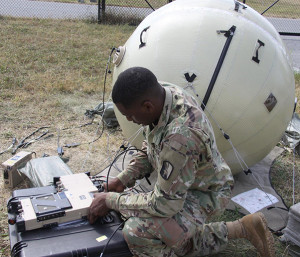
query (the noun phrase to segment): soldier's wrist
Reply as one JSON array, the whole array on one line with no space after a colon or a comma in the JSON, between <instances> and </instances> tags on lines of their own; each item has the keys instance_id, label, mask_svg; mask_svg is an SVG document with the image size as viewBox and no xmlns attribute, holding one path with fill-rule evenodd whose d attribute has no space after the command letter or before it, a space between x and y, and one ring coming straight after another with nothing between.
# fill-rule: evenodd
<instances>
[{"instance_id":1,"label":"soldier's wrist","mask_svg":"<svg viewBox=\"0 0 300 257\"><path fill-rule=\"evenodd\" d=\"M108 192L106 195L105 203L106 203L107 208L115 210L118 210L118 203L119 195L121 194L114 192Z\"/></svg>"}]
</instances>

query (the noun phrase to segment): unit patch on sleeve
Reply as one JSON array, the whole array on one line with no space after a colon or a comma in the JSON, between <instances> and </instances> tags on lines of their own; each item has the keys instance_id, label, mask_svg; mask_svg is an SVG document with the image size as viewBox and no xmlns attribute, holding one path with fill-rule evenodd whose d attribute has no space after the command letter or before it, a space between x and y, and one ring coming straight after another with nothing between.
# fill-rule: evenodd
<instances>
[{"instance_id":1,"label":"unit patch on sleeve","mask_svg":"<svg viewBox=\"0 0 300 257\"><path fill-rule=\"evenodd\" d=\"M160 175L161 175L163 179L168 180L172 173L174 168L172 164L170 162L166 161L164 161L162 167L160 171Z\"/></svg>"}]
</instances>

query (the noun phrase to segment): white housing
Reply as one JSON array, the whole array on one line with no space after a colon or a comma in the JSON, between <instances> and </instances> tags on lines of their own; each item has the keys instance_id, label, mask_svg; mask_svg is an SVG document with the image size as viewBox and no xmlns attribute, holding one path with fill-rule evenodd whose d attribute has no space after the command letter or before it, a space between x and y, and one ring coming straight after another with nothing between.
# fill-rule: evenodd
<instances>
[{"instance_id":1,"label":"white housing","mask_svg":"<svg viewBox=\"0 0 300 257\"><path fill-rule=\"evenodd\" d=\"M172 83L184 88L195 96L201 105L205 100L205 111L214 128L218 147L234 174L242 170L229 142L224 138L219 129L218 124L230 137L232 142L249 167L261 160L268 154L280 139L292 116L294 104L294 93L295 87L294 76L290 60L285 47L276 29L263 17L248 6L232 0L176 0L152 13L139 25L120 52L116 55L114 61L119 66L115 66L113 81L115 81L119 73L130 67L139 66L148 68L157 76L158 80ZM125 136L129 138L139 127L128 121L120 113L115 112ZM138 145L143 138L139 137L134 143Z\"/></svg>"}]
</instances>

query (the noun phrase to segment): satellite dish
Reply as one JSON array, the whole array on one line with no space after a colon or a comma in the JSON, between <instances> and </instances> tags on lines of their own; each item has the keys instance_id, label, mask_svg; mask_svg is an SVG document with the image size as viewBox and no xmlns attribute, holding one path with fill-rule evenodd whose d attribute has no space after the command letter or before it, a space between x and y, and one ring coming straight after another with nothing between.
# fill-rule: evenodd
<instances>
[{"instance_id":1,"label":"satellite dish","mask_svg":"<svg viewBox=\"0 0 300 257\"><path fill-rule=\"evenodd\" d=\"M158 80L172 83L183 88L197 99L208 117L214 129L218 148L234 174L243 171L230 143L226 140L221 132L220 128L228 134L233 144L245 162L249 167L263 159L273 148L277 144L291 119L294 107L295 91L294 75L289 55L279 34L270 22L250 7L233 0L178 0L166 5L146 17L136 29L127 41L124 46L120 47L114 59L116 63L113 76L113 83L121 72L133 66L141 66L149 69L157 76ZM129 138L138 130L138 126L128 121L116 109L116 115L125 136ZM134 144L140 147L143 137L135 138Z\"/></svg>"}]
</instances>

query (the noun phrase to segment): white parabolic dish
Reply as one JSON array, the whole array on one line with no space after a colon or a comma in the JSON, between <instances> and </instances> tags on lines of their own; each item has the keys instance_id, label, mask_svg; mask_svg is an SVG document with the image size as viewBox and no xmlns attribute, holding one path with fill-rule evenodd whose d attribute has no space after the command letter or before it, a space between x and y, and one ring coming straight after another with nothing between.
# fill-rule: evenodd
<instances>
[{"instance_id":1,"label":"white parabolic dish","mask_svg":"<svg viewBox=\"0 0 300 257\"><path fill-rule=\"evenodd\" d=\"M246 163L250 167L265 157L273 148L277 144L291 119L294 106L295 94L295 86L294 75L290 58L280 36L272 24L249 6L230 0L177 0L155 11L144 19L124 45L127 51L121 51L122 58L118 57L121 62L114 68L113 83L119 73L133 66L140 66L148 68L157 76L158 80L172 83L184 88L198 99L200 105L204 103L206 113L214 129L218 148L231 168L234 174L242 170L229 142L225 139L220 131L219 126L229 135L232 142ZM130 122L116 110L117 118L126 137L130 137L140 127ZM140 146L142 135L135 140L134 144Z\"/></svg>"}]
</instances>

